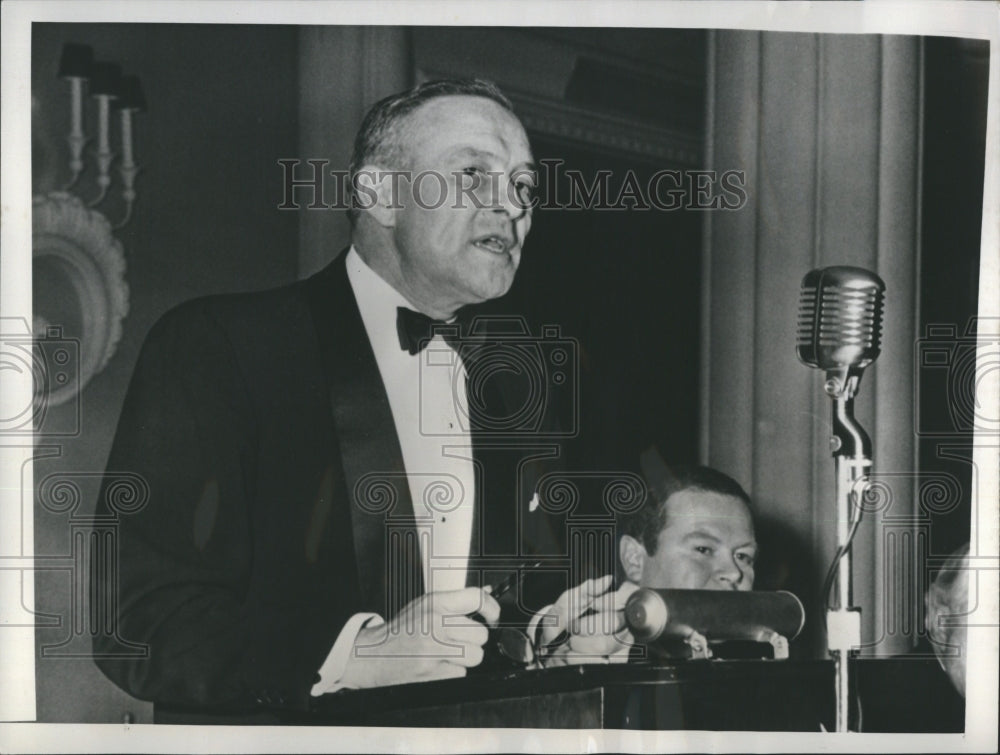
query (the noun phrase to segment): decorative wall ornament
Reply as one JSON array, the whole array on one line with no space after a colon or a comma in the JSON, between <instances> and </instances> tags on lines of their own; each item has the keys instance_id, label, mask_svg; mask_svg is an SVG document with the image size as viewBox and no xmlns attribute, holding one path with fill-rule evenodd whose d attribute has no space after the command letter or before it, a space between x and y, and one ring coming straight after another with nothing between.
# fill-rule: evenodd
<instances>
[{"instance_id":1,"label":"decorative wall ornament","mask_svg":"<svg viewBox=\"0 0 1000 755\"><path fill-rule=\"evenodd\" d=\"M65 192L54 192L36 197L33 201L33 267L53 266L64 275L58 277L70 290L57 288L46 295L47 301L35 301L32 327L36 340L53 336L53 324L46 317L46 307L54 302L74 302L79 314L79 361L77 379L49 387L47 400L50 405L58 405L70 399L87 384L90 379L104 368L114 353L122 336L122 322L129 310L129 288L125 278L126 262L121 244L113 235L110 223L103 214L86 206L78 197Z\"/></svg>"},{"instance_id":2,"label":"decorative wall ornament","mask_svg":"<svg viewBox=\"0 0 1000 755\"><path fill-rule=\"evenodd\" d=\"M49 406L62 404L75 397L112 357L122 336L122 322L129 310L129 289L125 279L125 258L121 243L114 237L112 223L95 207L106 200L113 182L111 170L119 155L112 150L112 112L118 113L121 156L119 167L123 213L115 228L122 228L131 218L136 197L135 180L138 173L133 140L133 115L146 109L145 99L137 77L122 75L118 64L95 60L91 47L69 42L63 46L57 76L69 84L70 129L67 135L69 177L61 191L44 193L53 182L35 174L37 194L33 197L33 339L36 355L45 372L36 377L35 399ZM89 100L96 109L97 133L92 154L95 168L88 175L85 148L89 141L85 126ZM47 137L43 124L37 118L34 128ZM42 155L49 142L42 140Z\"/></svg>"}]
</instances>

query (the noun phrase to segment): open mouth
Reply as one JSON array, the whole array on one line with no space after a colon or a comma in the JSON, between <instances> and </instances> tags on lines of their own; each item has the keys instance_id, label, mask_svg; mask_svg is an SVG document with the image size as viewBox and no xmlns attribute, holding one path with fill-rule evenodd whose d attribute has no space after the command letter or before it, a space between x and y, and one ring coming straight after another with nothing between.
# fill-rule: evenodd
<instances>
[{"instance_id":1,"label":"open mouth","mask_svg":"<svg viewBox=\"0 0 1000 755\"><path fill-rule=\"evenodd\" d=\"M493 254L506 254L513 245L512 241L504 237L497 235L488 235L480 238L474 241L474 245Z\"/></svg>"}]
</instances>

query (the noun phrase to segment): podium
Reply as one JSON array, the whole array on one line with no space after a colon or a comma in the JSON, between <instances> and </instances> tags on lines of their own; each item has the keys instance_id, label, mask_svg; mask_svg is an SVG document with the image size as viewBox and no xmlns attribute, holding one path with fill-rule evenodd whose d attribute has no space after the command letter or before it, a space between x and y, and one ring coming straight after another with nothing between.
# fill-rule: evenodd
<instances>
[{"instance_id":1,"label":"podium","mask_svg":"<svg viewBox=\"0 0 1000 755\"><path fill-rule=\"evenodd\" d=\"M314 699L309 710L269 707L246 710L166 710L156 705L155 722L170 724L230 724L346 726L735 731L833 731L835 714L834 667L832 660L727 660L708 659L610 665L587 665L525 671L473 672L468 678L410 684L366 690L344 690ZM933 657L903 656L883 659L851 659L852 697L862 732L964 732L965 705Z\"/></svg>"},{"instance_id":2,"label":"podium","mask_svg":"<svg viewBox=\"0 0 1000 755\"><path fill-rule=\"evenodd\" d=\"M834 666L831 660L716 660L712 659L655 664L591 665L476 675L463 679L403 685L373 690L343 691L317 699L312 714L285 723L376 726L747 731L833 731L835 714ZM933 657L898 657L881 659L852 659L852 697L860 714L862 732L964 732L964 700L955 692Z\"/></svg>"},{"instance_id":3,"label":"podium","mask_svg":"<svg viewBox=\"0 0 1000 755\"><path fill-rule=\"evenodd\" d=\"M558 668L473 676L463 679L403 685L375 690L342 691L317 700L311 723L386 726L682 730L820 731L820 723L830 729L834 709L833 665L828 661L722 661L704 660L661 665L632 664L567 666Z\"/></svg>"}]
</instances>

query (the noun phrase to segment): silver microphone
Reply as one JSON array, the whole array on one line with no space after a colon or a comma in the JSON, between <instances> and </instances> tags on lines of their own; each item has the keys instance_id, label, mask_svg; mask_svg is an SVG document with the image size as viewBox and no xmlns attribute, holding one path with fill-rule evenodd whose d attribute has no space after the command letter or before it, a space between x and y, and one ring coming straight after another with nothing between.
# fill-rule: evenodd
<instances>
[{"instance_id":1,"label":"silver microphone","mask_svg":"<svg viewBox=\"0 0 1000 755\"><path fill-rule=\"evenodd\" d=\"M797 355L804 364L827 371L824 392L833 399L830 448L835 460L837 549L824 581L823 593L827 606L827 644L835 662L836 730L847 732L851 690L848 662L850 651L861 644L860 614L851 607L851 544L860 524L863 508L860 504L866 492L871 469L872 442L854 416L853 401L862 372L880 353L885 285L876 274L860 268L837 266L810 271L802 280L797 339ZM830 596L835 578L838 586L836 608L830 608Z\"/></svg>"},{"instance_id":2,"label":"silver microphone","mask_svg":"<svg viewBox=\"0 0 1000 755\"><path fill-rule=\"evenodd\" d=\"M845 390L852 397L863 369L873 362L880 353L885 284L876 274L864 269L846 266L835 266L809 271L802 280L797 333L797 356L805 364L828 372L827 392L833 396Z\"/></svg>"}]
</instances>

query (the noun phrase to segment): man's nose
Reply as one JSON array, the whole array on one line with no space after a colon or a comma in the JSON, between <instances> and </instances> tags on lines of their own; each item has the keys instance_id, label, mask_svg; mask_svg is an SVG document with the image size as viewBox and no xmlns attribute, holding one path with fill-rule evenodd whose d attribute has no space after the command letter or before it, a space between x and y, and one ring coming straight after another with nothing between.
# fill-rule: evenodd
<instances>
[{"instance_id":1,"label":"man's nose","mask_svg":"<svg viewBox=\"0 0 1000 755\"><path fill-rule=\"evenodd\" d=\"M743 571L736 561L734 557L728 557L722 561L717 570L715 576L720 589L737 589L745 577Z\"/></svg>"},{"instance_id":2,"label":"man's nose","mask_svg":"<svg viewBox=\"0 0 1000 755\"><path fill-rule=\"evenodd\" d=\"M511 177L506 175L501 178L500 185L498 189L498 196L494 197L493 209L497 212L505 213L513 220L518 220L526 213L527 207L521 200L517 193L517 189Z\"/></svg>"}]
</instances>

